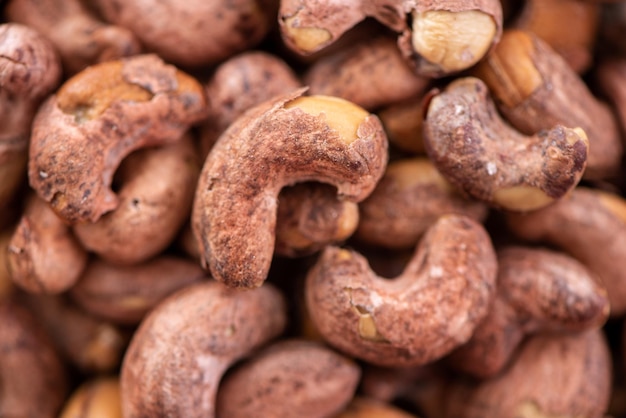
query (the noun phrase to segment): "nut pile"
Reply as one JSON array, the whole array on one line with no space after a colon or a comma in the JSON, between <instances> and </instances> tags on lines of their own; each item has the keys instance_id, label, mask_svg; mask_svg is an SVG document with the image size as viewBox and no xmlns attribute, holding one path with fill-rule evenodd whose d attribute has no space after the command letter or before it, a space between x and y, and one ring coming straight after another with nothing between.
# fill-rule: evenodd
<instances>
[{"instance_id":1,"label":"nut pile","mask_svg":"<svg viewBox=\"0 0 626 418\"><path fill-rule=\"evenodd\" d=\"M0 418L182 417L451 418L626 418L626 162L626 0L218 0L212 1L6 0L0 10Z\"/></svg>"}]
</instances>

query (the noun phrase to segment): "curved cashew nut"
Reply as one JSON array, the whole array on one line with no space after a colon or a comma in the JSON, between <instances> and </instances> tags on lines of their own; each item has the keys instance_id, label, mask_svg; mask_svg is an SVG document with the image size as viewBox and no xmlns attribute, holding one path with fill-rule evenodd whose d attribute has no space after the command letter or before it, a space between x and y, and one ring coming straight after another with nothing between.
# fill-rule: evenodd
<instances>
[{"instance_id":1,"label":"curved cashew nut","mask_svg":"<svg viewBox=\"0 0 626 418\"><path fill-rule=\"evenodd\" d=\"M227 288L218 282L209 282L188 287L174 294L157 306L144 320L134 335L123 362L121 374L121 387L123 416L127 418L154 416L186 417L190 418L213 417L215 412L215 399L220 379L229 366L267 341L281 333L285 325L286 315L284 302L277 290L269 285L244 292Z\"/></svg>"},{"instance_id":2,"label":"curved cashew nut","mask_svg":"<svg viewBox=\"0 0 626 418\"><path fill-rule=\"evenodd\" d=\"M433 163L447 180L468 195L498 207L514 210L532 210L545 206L562 197L579 183L586 165L589 145L585 132L579 128L571 129L558 126L548 131L543 131L533 136L527 137L510 128L498 115L485 84L479 79L468 77L455 80L442 92L433 97L428 106L424 129L426 150Z\"/></svg>"},{"instance_id":3,"label":"curved cashew nut","mask_svg":"<svg viewBox=\"0 0 626 418\"><path fill-rule=\"evenodd\" d=\"M328 246L306 278L306 298L308 310L315 325L326 341L357 358L379 365L392 366L421 365L438 359L468 340L476 327L487 314L495 288L496 258L489 236L481 225L465 216L447 215L438 220L426 233L414 255L403 273L393 281L377 277L362 256L355 252Z\"/></svg>"},{"instance_id":4,"label":"curved cashew nut","mask_svg":"<svg viewBox=\"0 0 626 418\"><path fill-rule=\"evenodd\" d=\"M387 161L387 141L378 118L346 100L324 96L301 97L301 90L264 103L252 109L230 126L218 141L208 156L203 168L197 188L192 217L193 232L201 248L202 263L209 267L213 277L233 287L259 287L266 278L273 254L278 194L283 186L306 181L318 181L335 185L341 199L360 201L370 193L382 175Z\"/></svg>"}]
</instances>

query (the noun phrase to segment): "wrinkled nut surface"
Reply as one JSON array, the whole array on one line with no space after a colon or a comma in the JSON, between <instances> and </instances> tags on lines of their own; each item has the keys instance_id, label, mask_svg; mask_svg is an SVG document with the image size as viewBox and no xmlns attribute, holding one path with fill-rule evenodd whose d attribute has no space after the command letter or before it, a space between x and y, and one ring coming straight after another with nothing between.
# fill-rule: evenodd
<instances>
[{"instance_id":1,"label":"wrinkled nut surface","mask_svg":"<svg viewBox=\"0 0 626 418\"><path fill-rule=\"evenodd\" d=\"M144 147L170 144L179 141L190 125L203 117L206 101L202 87L196 80L164 62L155 55L142 55L118 61L112 61L92 66L68 80L57 92L42 105L33 124L29 164L29 183L45 201L50 203L57 214L70 223L96 221L105 213L116 208L120 201L110 188L114 173L122 160L133 151Z\"/></svg>"},{"instance_id":2,"label":"wrinkled nut surface","mask_svg":"<svg viewBox=\"0 0 626 418\"><path fill-rule=\"evenodd\" d=\"M303 97L301 90L266 102L250 110L230 126L220 138L205 161L196 192L192 216L192 229L201 249L202 264L209 268L213 277L231 287L258 287L266 278L274 251L277 198L282 187L300 182L315 181L331 184L336 187L339 198L351 201L361 201L371 192L383 173L387 160L387 141L378 117L343 99L324 96Z\"/></svg>"},{"instance_id":3,"label":"wrinkled nut surface","mask_svg":"<svg viewBox=\"0 0 626 418\"><path fill-rule=\"evenodd\" d=\"M72 394L64 406L59 418L122 418L120 388L119 379L114 376L110 377L97 377L86 381L77 388Z\"/></svg>"},{"instance_id":4,"label":"wrinkled nut surface","mask_svg":"<svg viewBox=\"0 0 626 418\"><path fill-rule=\"evenodd\" d=\"M484 203L466 199L457 192L444 178L427 158L396 159L388 165L386 172L370 196L359 204L360 220L354 237L369 244L391 248L410 248L416 245L424 232L441 216L447 214L465 215L479 222L484 221L488 213L488 208Z\"/></svg>"},{"instance_id":5,"label":"wrinkled nut surface","mask_svg":"<svg viewBox=\"0 0 626 418\"><path fill-rule=\"evenodd\" d=\"M608 292L612 316L622 316L626 311L626 271L620 263L626 250L626 201L616 195L607 192L581 187L577 187L570 195L555 204L539 210L523 214L519 213L506 213L506 222L510 230L519 237L529 241L548 243L561 249L583 263L589 270L597 275Z\"/></svg>"},{"instance_id":6,"label":"wrinkled nut surface","mask_svg":"<svg viewBox=\"0 0 626 418\"><path fill-rule=\"evenodd\" d=\"M76 239L72 233L71 228L60 219L45 201L35 195L31 195L27 202L24 213L13 233L8 246L7 262L13 281L24 290L34 293L61 293L72 287L79 279L87 263L88 256L87 252Z\"/></svg>"},{"instance_id":7,"label":"wrinkled nut surface","mask_svg":"<svg viewBox=\"0 0 626 418\"><path fill-rule=\"evenodd\" d=\"M467 77L458 79L449 84L445 90L431 98L424 124L425 143L428 155L442 175L453 185L473 198L486 202L492 206L513 210L531 210L543 207L562 197L578 184L586 166L589 144L585 132L579 128L570 129L558 125L548 131L542 131L533 136L525 136L514 130L499 117L485 84L479 79Z\"/></svg>"},{"instance_id":8,"label":"wrinkled nut surface","mask_svg":"<svg viewBox=\"0 0 626 418\"><path fill-rule=\"evenodd\" d=\"M388 366L422 365L440 358L469 339L475 328L486 315L495 289L496 267L495 254L489 237L481 225L468 218L455 215L442 216L426 233L413 257L401 275L392 280L381 279L371 270L366 259L354 251L332 247L326 248L306 278L306 303L313 322L326 341L344 352L373 364Z\"/></svg>"},{"instance_id":9,"label":"wrinkled nut surface","mask_svg":"<svg viewBox=\"0 0 626 418\"><path fill-rule=\"evenodd\" d=\"M469 342L453 352L448 360L457 369L481 378L494 376L506 366L524 337L540 332L549 333L574 332L600 328L608 318L610 308L607 293L596 277L578 261L567 255L546 249L517 246L509 246L498 251L497 293L490 312L477 328Z\"/></svg>"},{"instance_id":10,"label":"wrinkled nut surface","mask_svg":"<svg viewBox=\"0 0 626 418\"><path fill-rule=\"evenodd\" d=\"M266 417L285 417L320 418L332 416L343 408L354 396L360 376L360 369L352 360L335 352L319 343L301 340L285 340L276 343L255 355L224 378L220 385L217 398L217 412L216 416L226 418L261 416Z\"/></svg>"},{"instance_id":11,"label":"wrinkled nut surface","mask_svg":"<svg viewBox=\"0 0 626 418\"><path fill-rule=\"evenodd\" d=\"M489 88L499 109L510 124L523 133L531 135L550 129L557 125L581 128L586 133L589 143L587 166L583 177L593 179L604 178L616 174L620 167L623 150L618 125L609 107L595 98L579 75L547 44L532 33L516 30L505 31L501 40L490 55L475 68L474 74L483 80Z\"/></svg>"},{"instance_id":12,"label":"wrinkled nut surface","mask_svg":"<svg viewBox=\"0 0 626 418\"><path fill-rule=\"evenodd\" d=\"M187 287L171 296L156 307L146 318L135 333L125 356L121 373L121 387L123 416L127 418L152 416L201 417L213 417L215 412L215 397L222 374L232 364L282 332L286 321L285 304L279 292L268 284L262 287L244 292L227 288L216 281Z\"/></svg>"},{"instance_id":13,"label":"wrinkled nut surface","mask_svg":"<svg viewBox=\"0 0 626 418\"><path fill-rule=\"evenodd\" d=\"M581 334L565 335L535 335L526 342L510 367L496 377L479 382L471 383L460 380L452 381L447 402L448 410L444 417L472 418L497 417L505 418L529 417L577 417L602 418L607 409L611 385L611 359L607 343L604 336L600 330L592 330Z\"/></svg>"},{"instance_id":14,"label":"wrinkled nut surface","mask_svg":"<svg viewBox=\"0 0 626 418\"><path fill-rule=\"evenodd\" d=\"M96 223L80 223L74 226L73 230L81 244L88 250L113 263L129 265L143 262L162 252L172 241L187 219L190 212L200 167L193 141L190 135L185 135L179 142L169 145L148 148L137 151L123 160L115 175L114 183L120 183L117 192L119 206L114 210L105 214Z\"/></svg>"},{"instance_id":15,"label":"wrinkled nut surface","mask_svg":"<svg viewBox=\"0 0 626 418\"><path fill-rule=\"evenodd\" d=\"M0 321L2 325L0 332L0 389L0 417L31 417L54 418L61 407L68 390L68 382L65 368L48 337L30 313L17 302L6 299L0 299Z\"/></svg>"}]
</instances>

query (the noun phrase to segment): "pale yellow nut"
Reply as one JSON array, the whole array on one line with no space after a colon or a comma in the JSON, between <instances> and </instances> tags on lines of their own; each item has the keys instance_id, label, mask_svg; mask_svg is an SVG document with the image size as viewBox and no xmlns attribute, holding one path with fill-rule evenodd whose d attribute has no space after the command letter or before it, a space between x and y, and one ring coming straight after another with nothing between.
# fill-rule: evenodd
<instances>
[{"instance_id":1,"label":"pale yellow nut","mask_svg":"<svg viewBox=\"0 0 626 418\"><path fill-rule=\"evenodd\" d=\"M317 51L330 42L332 37L330 32L327 30L322 28L308 27L298 27L298 17L296 15L285 19L285 24L286 32L291 40L299 50L309 53Z\"/></svg>"}]
</instances>

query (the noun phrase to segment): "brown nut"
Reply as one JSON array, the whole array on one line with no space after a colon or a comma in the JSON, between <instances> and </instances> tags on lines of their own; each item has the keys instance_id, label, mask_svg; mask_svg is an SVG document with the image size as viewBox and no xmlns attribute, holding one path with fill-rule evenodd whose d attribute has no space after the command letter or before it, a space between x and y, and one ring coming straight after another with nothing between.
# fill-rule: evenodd
<instances>
[{"instance_id":1,"label":"brown nut","mask_svg":"<svg viewBox=\"0 0 626 418\"><path fill-rule=\"evenodd\" d=\"M529 241L548 243L561 249L583 263L589 270L597 275L608 292L612 316L620 316L626 313L626 271L618 260L622 260L626 247L626 201L616 195L596 190L578 187L567 197L546 208L524 214L518 213L506 213L506 219L509 229L519 237Z\"/></svg>"},{"instance_id":2,"label":"brown nut","mask_svg":"<svg viewBox=\"0 0 626 418\"><path fill-rule=\"evenodd\" d=\"M621 127L623 135L626 135L626 58L616 59L606 59L599 62L595 69L596 79L597 83L604 94L611 102L617 114Z\"/></svg>"},{"instance_id":3,"label":"brown nut","mask_svg":"<svg viewBox=\"0 0 626 418\"><path fill-rule=\"evenodd\" d=\"M327 342L350 355L377 365L390 366L401 366L426 364L440 358L469 339L474 329L487 313L495 289L496 257L488 235L481 225L468 218L455 215L446 215L438 220L426 233L413 257L402 274L394 280L386 280L379 277L369 268L367 260L355 252L328 246L307 276L306 291L307 307L315 325Z\"/></svg>"},{"instance_id":4,"label":"brown nut","mask_svg":"<svg viewBox=\"0 0 626 418\"><path fill-rule=\"evenodd\" d=\"M470 383L459 379L452 383L447 401L448 411L446 418L473 418L495 417L504 418L531 417L573 417L602 418L606 410L611 390L611 360L607 342L600 330L592 330L581 334L565 335L536 335L529 339L522 347L513 364L497 377L479 382Z\"/></svg>"},{"instance_id":5,"label":"brown nut","mask_svg":"<svg viewBox=\"0 0 626 418\"><path fill-rule=\"evenodd\" d=\"M274 344L256 354L248 361L235 369L224 378L218 390L216 416L223 418L250 417L285 417L320 418L332 416L345 407L353 397L360 377L360 369L353 361L317 343L300 340L285 340Z\"/></svg>"},{"instance_id":6,"label":"brown nut","mask_svg":"<svg viewBox=\"0 0 626 418\"><path fill-rule=\"evenodd\" d=\"M5 12L9 20L27 25L38 31L53 43L61 58L65 72L69 74L74 74L93 64L138 54L141 47L134 35L127 29L107 24L97 19L85 6L80 0L10 0L5 7Z\"/></svg>"},{"instance_id":7,"label":"brown nut","mask_svg":"<svg viewBox=\"0 0 626 418\"><path fill-rule=\"evenodd\" d=\"M488 208L484 203L465 199L445 180L430 161L424 158L394 160L388 166L385 174L370 196L359 204L360 218L355 237L366 243L389 248L410 248L415 246L424 232L441 216L447 214L465 215L479 222L483 222L487 216Z\"/></svg>"},{"instance_id":8,"label":"brown nut","mask_svg":"<svg viewBox=\"0 0 626 418\"><path fill-rule=\"evenodd\" d=\"M385 129L390 143L400 150L412 154L425 154L425 150L423 138L423 119L424 111L427 101L424 99L428 96L417 96L391 105L379 110L377 113Z\"/></svg>"},{"instance_id":9,"label":"brown nut","mask_svg":"<svg viewBox=\"0 0 626 418\"><path fill-rule=\"evenodd\" d=\"M393 39L387 36L378 36L373 38L365 38L360 41L334 53L321 58L309 67L303 78L304 84L310 87L309 93L313 95L324 95L341 97L371 111L423 93L429 82L428 78L416 75L404 59Z\"/></svg>"},{"instance_id":10,"label":"brown nut","mask_svg":"<svg viewBox=\"0 0 626 418\"><path fill-rule=\"evenodd\" d=\"M163 255L142 263L129 266L119 266L97 259L91 260L77 284L70 291L71 298L86 311L91 313L95 316L114 323L131 325L139 323L149 310L156 306L162 299L180 289L205 278L205 271L195 262L180 258Z\"/></svg>"},{"instance_id":11,"label":"brown nut","mask_svg":"<svg viewBox=\"0 0 626 418\"><path fill-rule=\"evenodd\" d=\"M98 377L86 381L77 388L66 403L59 417L60 418L122 418L119 378L115 377Z\"/></svg>"},{"instance_id":12,"label":"brown nut","mask_svg":"<svg viewBox=\"0 0 626 418\"><path fill-rule=\"evenodd\" d=\"M200 246L202 263L209 268L213 277L232 287L259 287L266 278L274 251L277 198L281 187L304 181L318 181L335 185L340 199L362 201L372 190L382 175L387 161L387 141L378 118L359 107L342 99L324 96L301 96L304 91L300 90L266 102L248 111L223 134L207 157L198 183L192 216L192 228Z\"/></svg>"},{"instance_id":13,"label":"brown nut","mask_svg":"<svg viewBox=\"0 0 626 418\"><path fill-rule=\"evenodd\" d=\"M131 30L149 50L156 53L168 62L187 67L198 67L214 64L230 56L248 49L258 44L271 29L271 23L276 14L276 2L271 0L254 0L188 1L184 2L174 1L148 0L133 2L102 0L94 1L106 19Z\"/></svg>"},{"instance_id":14,"label":"brown nut","mask_svg":"<svg viewBox=\"0 0 626 418\"><path fill-rule=\"evenodd\" d=\"M8 248L12 235L12 229L7 229L0 232L0 300L11 296L14 292L16 287L8 267Z\"/></svg>"},{"instance_id":15,"label":"brown nut","mask_svg":"<svg viewBox=\"0 0 626 418\"><path fill-rule=\"evenodd\" d=\"M202 118L206 103L202 86L195 80L153 55L142 55L118 61L112 61L92 66L68 80L57 93L43 104L34 121L31 142L29 165L29 183L45 201L50 203L57 214L70 223L89 221L95 222L105 213L116 208L120 201L110 188L114 173L121 161L131 152L144 147L171 144L179 141L190 125Z\"/></svg>"},{"instance_id":16,"label":"brown nut","mask_svg":"<svg viewBox=\"0 0 626 418\"><path fill-rule=\"evenodd\" d=\"M268 285L244 292L227 288L218 282L209 282L188 287L174 294L160 304L148 315L134 335L123 362L121 376L122 409L124 418L154 416L201 417L214 416L216 395L220 379L229 366L272 338L280 334L285 326L286 316L284 301L276 289Z\"/></svg>"},{"instance_id":17,"label":"brown nut","mask_svg":"<svg viewBox=\"0 0 626 418\"><path fill-rule=\"evenodd\" d=\"M354 233L359 222L359 211L356 203L344 200L338 200L336 190L329 185L318 183L301 183L294 186L283 188L278 197L278 201L275 246L275 254L290 257L297 257L311 254L320 250L330 244L336 244L346 240Z\"/></svg>"},{"instance_id":18,"label":"brown nut","mask_svg":"<svg viewBox=\"0 0 626 418\"><path fill-rule=\"evenodd\" d=\"M477 328L469 342L453 352L448 361L457 369L481 378L494 376L506 367L518 346L526 336L541 332L570 332L601 328L609 314L609 303L606 291L593 275L578 261L564 254L544 249L536 249L517 246L509 246L498 251L498 261L497 294L490 312Z\"/></svg>"},{"instance_id":19,"label":"brown nut","mask_svg":"<svg viewBox=\"0 0 626 418\"><path fill-rule=\"evenodd\" d=\"M72 287L79 279L87 263L88 254L73 235L70 227L63 222L54 212L48 204L35 195L31 195L28 200L25 211L12 236L8 248L7 260L12 279L22 289L35 293L61 293Z\"/></svg>"},{"instance_id":20,"label":"brown nut","mask_svg":"<svg viewBox=\"0 0 626 418\"><path fill-rule=\"evenodd\" d=\"M504 32L502 39L489 56L475 68L474 74L483 80L491 91L498 108L505 116L508 122L523 133L530 135L551 129L556 125L582 128L588 137L589 145L587 167L583 176L588 179L605 178L616 173L620 165L624 147L620 141L618 125L609 107L595 98L589 90L584 82L552 48L532 33L514 30Z\"/></svg>"},{"instance_id":21,"label":"brown nut","mask_svg":"<svg viewBox=\"0 0 626 418\"><path fill-rule=\"evenodd\" d=\"M415 416L391 405L372 399L361 397L356 397L346 408L344 411L334 416L334 418L416 418Z\"/></svg>"},{"instance_id":22,"label":"brown nut","mask_svg":"<svg viewBox=\"0 0 626 418\"><path fill-rule=\"evenodd\" d=\"M485 84L479 79L469 77L454 80L443 92L434 95L429 104L424 125L425 143L428 155L442 175L453 185L468 195L496 207L514 210L531 210L545 206L562 197L578 184L586 166L589 144L584 131L579 128L570 129L559 126L532 136L524 136L507 125L498 115Z\"/></svg>"},{"instance_id":23,"label":"brown nut","mask_svg":"<svg viewBox=\"0 0 626 418\"><path fill-rule=\"evenodd\" d=\"M30 313L16 302L6 299L0 299L0 321L2 325L0 333L0 389L0 417L32 417L51 418L56 417L68 390L68 378L63 364L46 334Z\"/></svg>"},{"instance_id":24,"label":"brown nut","mask_svg":"<svg viewBox=\"0 0 626 418\"><path fill-rule=\"evenodd\" d=\"M170 145L143 149L132 154L123 160L115 176L114 183L119 182L120 186L117 190L119 205L116 209L104 215L95 223L78 223L73 229L78 239L84 247L112 263L129 265L143 262L159 254L169 246L189 216L200 168L196 150L190 135L186 135L181 141Z\"/></svg>"}]
</instances>

